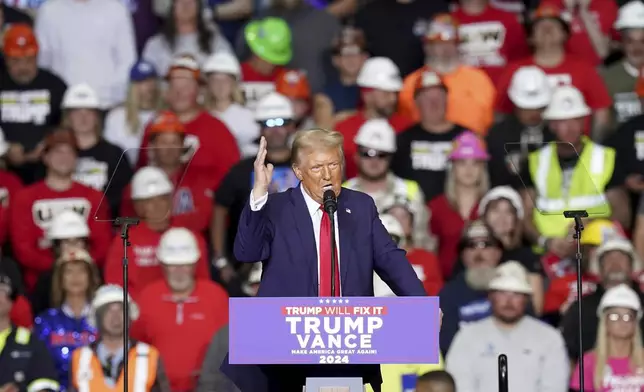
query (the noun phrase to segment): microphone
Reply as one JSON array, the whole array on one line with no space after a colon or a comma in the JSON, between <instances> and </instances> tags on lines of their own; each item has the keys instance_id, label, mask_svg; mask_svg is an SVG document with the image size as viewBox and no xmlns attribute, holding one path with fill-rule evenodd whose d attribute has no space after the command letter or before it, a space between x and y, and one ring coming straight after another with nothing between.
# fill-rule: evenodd
<instances>
[{"instance_id":1,"label":"microphone","mask_svg":"<svg viewBox=\"0 0 644 392\"><path fill-rule=\"evenodd\" d=\"M336 196L333 190L331 189L327 189L323 194L323 205L325 212L326 212L332 215L333 214L337 211L337 201Z\"/></svg>"}]
</instances>

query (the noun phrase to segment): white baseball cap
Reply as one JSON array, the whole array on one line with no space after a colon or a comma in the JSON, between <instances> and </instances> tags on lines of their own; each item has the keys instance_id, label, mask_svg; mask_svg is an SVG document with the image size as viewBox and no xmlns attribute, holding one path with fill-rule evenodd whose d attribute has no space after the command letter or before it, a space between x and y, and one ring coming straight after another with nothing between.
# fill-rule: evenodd
<instances>
[{"instance_id":1,"label":"white baseball cap","mask_svg":"<svg viewBox=\"0 0 644 392\"><path fill-rule=\"evenodd\" d=\"M161 237L156 253L158 260L165 265L187 265L194 264L199 260L201 253L195 235L188 229L181 227L168 229Z\"/></svg>"},{"instance_id":2,"label":"white baseball cap","mask_svg":"<svg viewBox=\"0 0 644 392\"><path fill-rule=\"evenodd\" d=\"M539 109L547 107L552 97L552 93L547 76L543 70L536 66L525 66L520 68L513 74L508 92L508 95L513 104L520 109Z\"/></svg>"},{"instance_id":3,"label":"white baseball cap","mask_svg":"<svg viewBox=\"0 0 644 392\"><path fill-rule=\"evenodd\" d=\"M158 196L170 194L173 192L174 188L165 172L158 168L153 166L147 166L138 170L133 176L131 184L131 198L134 200L146 199Z\"/></svg>"}]
</instances>

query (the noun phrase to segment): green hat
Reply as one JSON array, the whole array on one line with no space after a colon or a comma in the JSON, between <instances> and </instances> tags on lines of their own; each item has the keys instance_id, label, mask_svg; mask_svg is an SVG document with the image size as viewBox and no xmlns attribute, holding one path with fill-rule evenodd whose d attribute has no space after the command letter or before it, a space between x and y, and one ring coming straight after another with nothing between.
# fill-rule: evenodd
<instances>
[{"instance_id":1,"label":"green hat","mask_svg":"<svg viewBox=\"0 0 644 392\"><path fill-rule=\"evenodd\" d=\"M250 22L246 27L244 32L246 41L249 47L254 54L260 58L274 65L285 65L292 59L291 38L291 32L289 27L283 19L272 17L267 18Z\"/></svg>"}]
</instances>

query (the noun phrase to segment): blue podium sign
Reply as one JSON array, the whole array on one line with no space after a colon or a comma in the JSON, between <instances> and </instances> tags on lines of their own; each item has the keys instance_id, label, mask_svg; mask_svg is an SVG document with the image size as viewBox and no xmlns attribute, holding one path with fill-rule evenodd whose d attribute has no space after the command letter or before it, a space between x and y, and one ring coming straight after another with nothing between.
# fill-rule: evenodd
<instances>
[{"instance_id":1,"label":"blue podium sign","mask_svg":"<svg viewBox=\"0 0 644 392\"><path fill-rule=\"evenodd\" d=\"M439 301L437 297L363 297L307 298L230 298L229 357L231 364L397 364L414 363L435 364L439 362Z\"/></svg>"}]
</instances>

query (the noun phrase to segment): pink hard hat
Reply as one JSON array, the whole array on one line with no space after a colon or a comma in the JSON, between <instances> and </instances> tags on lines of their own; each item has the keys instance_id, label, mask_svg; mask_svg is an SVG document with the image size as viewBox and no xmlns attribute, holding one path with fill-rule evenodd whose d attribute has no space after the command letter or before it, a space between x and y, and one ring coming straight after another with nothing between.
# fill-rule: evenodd
<instances>
[{"instance_id":1,"label":"pink hard hat","mask_svg":"<svg viewBox=\"0 0 644 392\"><path fill-rule=\"evenodd\" d=\"M451 160L473 159L478 160L488 160L490 157L488 153L484 142L478 135L471 131L464 131L453 140L453 148L448 157Z\"/></svg>"}]
</instances>

